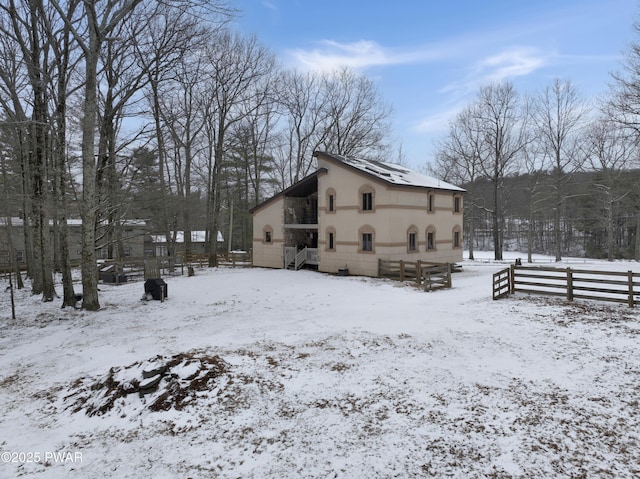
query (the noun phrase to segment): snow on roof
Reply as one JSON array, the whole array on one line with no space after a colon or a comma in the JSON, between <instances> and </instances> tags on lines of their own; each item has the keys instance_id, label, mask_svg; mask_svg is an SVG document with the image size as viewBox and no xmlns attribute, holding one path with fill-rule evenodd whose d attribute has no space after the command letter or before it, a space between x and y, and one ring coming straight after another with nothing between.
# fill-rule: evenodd
<instances>
[{"instance_id":1,"label":"snow on roof","mask_svg":"<svg viewBox=\"0 0 640 479\"><path fill-rule=\"evenodd\" d=\"M206 231L191 231L191 242L206 242ZM166 236L163 234L154 234L150 235L153 243L166 243ZM176 231L175 233L176 243L184 243L184 231ZM218 230L217 242L225 242L222 233ZM171 237L174 237L174 231L171 232Z\"/></svg>"},{"instance_id":2,"label":"snow on roof","mask_svg":"<svg viewBox=\"0 0 640 479\"><path fill-rule=\"evenodd\" d=\"M374 160L368 160L324 153L317 153L341 162L367 174L372 175L388 183L403 186L412 186L464 192L464 189L454 185L415 171L400 165Z\"/></svg>"}]
</instances>

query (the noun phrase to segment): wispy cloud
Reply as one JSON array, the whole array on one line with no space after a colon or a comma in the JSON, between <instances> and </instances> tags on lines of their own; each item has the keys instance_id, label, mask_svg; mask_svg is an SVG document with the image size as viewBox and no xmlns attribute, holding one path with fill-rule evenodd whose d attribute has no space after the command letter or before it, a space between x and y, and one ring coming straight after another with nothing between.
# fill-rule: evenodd
<instances>
[{"instance_id":1,"label":"wispy cloud","mask_svg":"<svg viewBox=\"0 0 640 479\"><path fill-rule=\"evenodd\" d=\"M449 121L453 118L464 108L465 104L461 102L456 103L456 104L431 113L426 116L412 127L413 132L425 134L439 134L445 132L448 127Z\"/></svg>"},{"instance_id":2,"label":"wispy cloud","mask_svg":"<svg viewBox=\"0 0 640 479\"><path fill-rule=\"evenodd\" d=\"M272 2L268 0L263 0L262 3L263 6L269 10L276 11L278 10L278 7Z\"/></svg>"},{"instance_id":3,"label":"wispy cloud","mask_svg":"<svg viewBox=\"0 0 640 479\"><path fill-rule=\"evenodd\" d=\"M554 53L544 52L532 47L512 47L493 54L488 55L473 63L464 78L459 81L452 82L441 89L440 93L454 93L458 96L464 96L471 92L476 90L482 85L500 82L532 74L551 63Z\"/></svg>"},{"instance_id":4,"label":"wispy cloud","mask_svg":"<svg viewBox=\"0 0 640 479\"><path fill-rule=\"evenodd\" d=\"M297 66L313 70L330 71L345 67L361 70L371 67L378 66L416 63L429 61L444 57L447 53L434 47L416 48L402 50L386 48L374 41L366 40L350 43L342 43L330 40L319 41L317 47L309 50L299 48L287 51L293 59Z\"/></svg>"}]
</instances>

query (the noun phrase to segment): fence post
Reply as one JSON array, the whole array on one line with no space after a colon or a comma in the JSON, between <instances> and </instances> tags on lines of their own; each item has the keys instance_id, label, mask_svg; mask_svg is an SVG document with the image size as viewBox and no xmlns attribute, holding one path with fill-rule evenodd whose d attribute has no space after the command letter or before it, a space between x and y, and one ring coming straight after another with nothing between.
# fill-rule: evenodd
<instances>
[{"instance_id":1,"label":"fence post","mask_svg":"<svg viewBox=\"0 0 640 479\"><path fill-rule=\"evenodd\" d=\"M403 260L400 260L400 281L403 282L404 282L405 278L405 265Z\"/></svg>"},{"instance_id":2,"label":"fence post","mask_svg":"<svg viewBox=\"0 0 640 479\"><path fill-rule=\"evenodd\" d=\"M566 267L567 283L567 300L569 301L573 301L573 275L570 267Z\"/></svg>"},{"instance_id":3,"label":"fence post","mask_svg":"<svg viewBox=\"0 0 640 479\"><path fill-rule=\"evenodd\" d=\"M633 278L633 273L632 271L628 271L628 282L629 288L628 303L629 307L633 308L634 306L634 299Z\"/></svg>"},{"instance_id":4,"label":"fence post","mask_svg":"<svg viewBox=\"0 0 640 479\"><path fill-rule=\"evenodd\" d=\"M421 283L421 278L422 274L421 267L421 260L418 259L416 262L416 283L418 287Z\"/></svg>"},{"instance_id":5,"label":"fence post","mask_svg":"<svg viewBox=\"0 0 640 479\"><path fill-rule=\"evenodd\" d=\"M514 294L515 292L515 271L516 267L515 264L511 264L510 267L508 282L508 289L510 294Z\"/></svg>"},{"instance_id":6,"label":"fence post","mask_svg":"<svg viewBox=\"0 0 640 479\"><path fill-rule=\"evenodd\" d=\"M431 281L431 275L430 268L427 268L424 274L424 291L428 292L432 290Z\"/></svg>"},{"instance_id":7,"label":"fence post","mask_svg":"<svg viewBox=\"0 0 640 479\"><path fill-rule=\"evenodd\" d=\"M447 269L447 283L446 287L449 288L451 288L452 283L451 278L452 271L452 267L451 263L446 263Z\"/></svg>"}]
</instances>

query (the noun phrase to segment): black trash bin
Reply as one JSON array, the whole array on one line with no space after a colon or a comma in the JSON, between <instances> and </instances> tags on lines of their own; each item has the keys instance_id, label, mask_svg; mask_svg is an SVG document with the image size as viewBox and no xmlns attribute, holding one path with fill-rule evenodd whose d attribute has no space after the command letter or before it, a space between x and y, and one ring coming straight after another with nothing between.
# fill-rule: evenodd
<instances>
[{"instance_id":1,"label":"black trash bin","mask_svg":"<svg viewBox=\"0 0 640 479\"><path fill-rule=\"evenodd\" d=\"M145 294L150 294L154 300L163 300L168 297L167 286L164 280L158 278L156 279L150 279L146 280L144 286Z\"/></svg>"}]
</instances>

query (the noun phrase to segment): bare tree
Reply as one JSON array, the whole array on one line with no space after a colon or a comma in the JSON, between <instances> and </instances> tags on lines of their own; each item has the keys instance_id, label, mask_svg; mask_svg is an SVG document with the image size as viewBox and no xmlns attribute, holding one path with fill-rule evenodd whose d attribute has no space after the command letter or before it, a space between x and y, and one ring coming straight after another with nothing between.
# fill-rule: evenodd
<instances>
[{"instance_id":1,"label":"bare tree","mask_svg":"<svg viewBox=\"0 0 640 479\"><path fill-rule=\"evenodd\" d=\"M208 69L207 88L212 97L209 121L212 127L207 130L212 134L213 146L213 161L209 176L208 201L210 208L211 223L209 233L209 263L212 267L216 262L218 222L221 205L222 174L227 165L225 152L230 145L228 135L232 128L261 104L256 98L264 97L265 92L257 88L265 78L271 75L275 67L275 59L272 53L254 37L244 37L224 31L216 35L207 52ZM249 110L242 108L248 105L253 105Z\"/></svg>"},{"instance_id":2,"label":"bare tree","mask_svg":"<svg viewBox=\"0 0 640 479\"><path fill-rule=\"evenodd\" d=\"M325 76L324 80L326 117L325 132L322 146L326 151L345 156L367 156L373 158L386 159L388 148L386 141L388 137L391 108L383 102L380 95L371 79L357 75L351 70L344 68L333 74Z\"/></svg>"},{"instance_id":3,"label":"bare tree","mask_svg":"<svg viewBox=\"0 0 640 479\"><path fill-rule=\"evenodd\" d=\"M322 77L316 72L302 73L295 71L291 71L283 73L278 101L285 125L281 136L282 140L277 155L277 159L280 187L284 189L304 177L308 175L313 165L313 153L322 144L327 133L326 125L327 109L325 105L327 98L324 93Z\"/></svg>"},{"instance_id":4,"label":"bare tree","mask_svg":"<svg viewBox=\"0 0 640 479\"><path fill-rule=\"evenodd\" d=\"M606 116L621 127L634 143L640 144L640 43L636 40L630 44L622 62L622 71L612 72L613 82L606 106ZM635 259L640 261L640 207L636 205L636 230ZM640 35L640 21L636 20L633 25L633 29L636 36Z\"/></svg>"},{"instance_id":5,"label":"bare tree","mask_svg":"<svg viewBox=\"0 0 640 479\"><path fill-rule=\"evenodd\" d=\"M561 261L563 249L562 242L562 211L566 196L564 187L580 164L580 152L581 130L588 110L577 88L571 81L556 79L537 96L534 112L534 120L536 124L538 137L544 151L550 159L553 192L555 261Z\"/></svg>"},{"instance_id":6,"label":"bare tree","mask_svg":"<svg viewBox=\"0 0 640 479\"><path fill-rule=\"evenodd\" d=\"M482 158L484 137L481 126L478 122L480 115L475 110L475 105L471 105L462 110L449 124L448 132L445 137L437 146L435 164L430 166L430 172L436 176L440 177L449 182L467 185L467 193L465 197L466 222L465 233L468 243L469 259L474 259L474 244L476 209L483 207L478 201L475 189L477 180L481 171L480 166Z\"/></svg>"},{"instance_id":7,"label":"bare tree","mask_svg":"<svg viewBox=\"0 0 640 479\"><path fill-rule=\"evenodd\" d=\"M637 40L629 45L628 49L625 53L622 63L622 71L617 71L612 73L612 77L614 81L611 87L611 93L607 101L607 114L611 119L637 138L640 138L640 44ZM634 21L633 28L635 34L640 36L640 21Z\"/></svg>"},{"instance_id":8,"label":"bare tree","mask_svg":"<svg viewBox=\"0 0 640 479\"><path fill-rule=\"evenodd\" d=\"M208 31L203 28L198 19L187 10L170 8L164 3L159 3L149 18L148 28L133 40L139 64L148 77L146 97L151 111L158 161L158 175L160 195L166 199L160 202L162 213L162 227L168 247L167 253L171 256L175 256L175 229L177 225L174 208L170 208L167 199L171 193L172 185L170 170L169 151L172 141L165 123L166 118L164 96L174 78L174 71L192 51L200 51L203 47L203 40Z\"/></svg>"},{"instance_id":9,"label":"bare tree","mask_svg":"<svg viewBox=\"0 0 640 479\"><path fill-rule=\"evenodd\" d=\"M546 193L545 186L541 180L541 172L546 169L546 162L548 158L541 150L541 144L535 138L523 149L522 162L522 167L526 176L525 190L524 192L527 202L526 209L527 213L526 228L527 250L527 262L531 264L533 260L532 256L534 244L534 239L536 231L536 219L538 215L544 208L546 197Z\"/></svg>"},{"instance_id":10,"label":"bare tree","mask_svg":"<svg viewBox=\"0 0 640 479\"><path fill-rule=\"evenodd\" d=\"M48 106L50 93L47 88L50 56L51 52L42 18L45 13L41 1L35 0L24 0L18 4L12 0L7 5L0 5L0 12L8 16L11 21L0 23L0 32L11 39L20 53L29 83L29 106L31 110L26 142L19 144L28 148L24 154L28 161L28 180L26 190L31 198L31 209L30 214L33 226L32 269L32 290L34 294L42 294L43 301L52 301L55 295L49 223L50 212L50 144L49 139L51 135ZM19 109L24 113L24 108L20 105Z\"/></svg>"},{"instance_id":11,"label":"bare tree","mask_svg":"<svg viewBox=\"0 0 640 479\"><path fill-rule=\"evenodd\" d=\"M607 257L609 261L613 261L615 254L615 240L616 228L614 223L615 217L615 205L631 193L631 190L621 191L616 188L621 177L630 165L632 160L636 158L638 153L637 145L629 139L621 127L606 118L601 118L591 124L586 135L587 140L586 151L587 163L590 169L597 172L599 177L595 184L595 193L600 197L605 214L601 221L607 233Z\"/></svg>"},{"instance_id":12,"label":"bare tree","mask_svg":"<svg viewBox=\"0 0 640 479\"><path fill-rule=\"evenodd\" d=\"M491 207L494 250L494 259L503 260L504 216L505 212L506 200L504 193L504 178L518 169L518 162L524 149L530 140L530 134L528 126L529 118L528 106L526 101L522 101L512 83L507 82L482 87L478 93L474 110L478 127L482 137L481 150L480 172L488 179L492 187L492 203Z\"/></svg>"}]
</instances>

